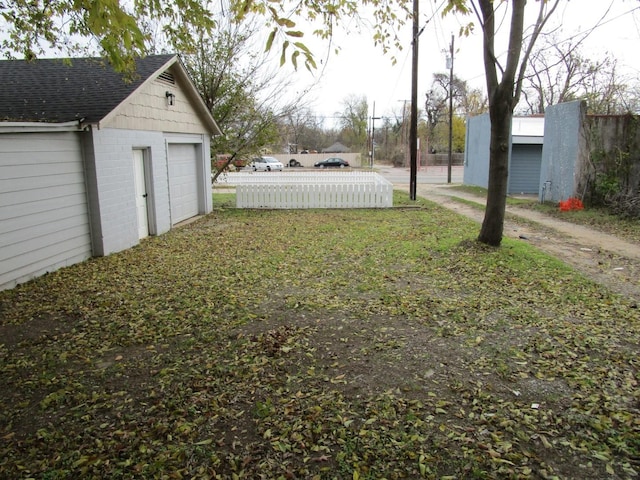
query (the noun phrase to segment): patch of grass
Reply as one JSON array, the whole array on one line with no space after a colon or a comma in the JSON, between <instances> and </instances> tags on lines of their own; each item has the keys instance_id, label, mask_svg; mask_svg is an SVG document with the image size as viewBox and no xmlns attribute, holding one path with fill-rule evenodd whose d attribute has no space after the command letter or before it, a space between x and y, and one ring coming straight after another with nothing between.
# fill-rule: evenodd
<instances>
[{"instance_id":1,"label":"patch of grass","mask_svg":"<svg viewBox=\"0 0 640 480\"><path fill-rule=\"evenodd\" d=\"M214 193L212 197L213 203L214 208L235 208L236 204L236 193L218 193L214 191Z\"/></svg>"},{"instance_id":2,"label":"patch of grass","mask_svg":"<svg viewBox=\"0 0 640 480\"><path fill-rule=\"evenodd\" d=\"M454 191L455 190L477 196L485 199L487 195L487 189L482 187L469 185L455 185L451 187ZM537 203L537 199L531 198L520 198L513 196L507 196L507 205L516 206L524 206L533 204Z\"/></svg>"},{"instance_id":3,"label":"patch of grass","mask_svg":"<svg viewBox=\"0 0 640 480\"><path fill-rule=\"evenodd\" d=\"M458 202L459 203L472 207L479 210L483 210L486 208L482 204L468 199L455 196L451 196L450 198Z\"/></svg>"},{"instance_id":4,"label":"patch of grass","mask_svg":"<svg viewBox=\"0 0 640 480\"><path fill-rule=\"evenodd\" d=\"M636 220L623 218L609 213L605 208L586 208L583 210L563 212L559 210L558 206L547 203L541 204L536 202L525 206L526 207L565 221L594 228L603 232L618 236L632 242L640 243L640 222Z\"/></svg>"},{"instance_id":5,"label":"patch of grass","mask_svg":"<svg viewBox=\"0 0 640 480\"><path fill-rule=\"evenodd\" d=\"M610 214L605 208L589 208L579 211L561 212L557 206L549 203L541 204L536 199L524 199L512 197L507 197L507 205L534 210L559 219L580 225L591 227L603 232L618 236L632 242L640 243L640 222ZM457 185L450 188L466 193L486 198L486 189L475 186ZM479 209L484 207L474 202L458 197L451 197L459 202Z\"/></svg>"},{"instance_id":6,"label":"patch of grass","mask_svg":"<svg viewBox=\"0 0 640 480\"><path fill-rule=\"evenodd\" d=\"M450 187L451 189L477 196L482 197L486 197L487 193L487 189L479 186L469 185L465 185L459 184L461 185L454 185Z\"/></svg>"},{"instance_id":7,"label":"patch of grass","mask_svg":"<svg viewBox=\"0 0 640 480\"><path fill-rule=\"evenodd\" d=\"M397 190L393 189L393 205L397 207L410 206L419 206L417 207L433 206L433 203L428 201L418 195L415 201L411 200L408 192L401 190Z\"/></svg>"},{"instance_id":8,"label":"patch of grass","mask_svg":"<svg viewBox=\"0 0 640 480\"><path fill-rule=\"evenodd\" d=\"M376 478L628 478L637 474L638 428L637 413L640 316L631 303L602 289L563 264L522 243L505 239L499 250L476 243L477 224L420 199L419 208L273 211L221 208L206 217L161 236L149 238L136 248L68 267L0 294L0 477L5 478ZM397 205L413 205L405 193L396 192Z\"/></svg>"}]
</instances>

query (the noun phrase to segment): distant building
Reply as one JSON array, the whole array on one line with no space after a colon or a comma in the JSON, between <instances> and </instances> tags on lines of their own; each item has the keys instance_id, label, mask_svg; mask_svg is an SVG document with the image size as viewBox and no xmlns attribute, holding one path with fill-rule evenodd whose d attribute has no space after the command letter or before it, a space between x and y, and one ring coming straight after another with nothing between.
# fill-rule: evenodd
<instances>
[{"instance_id":1,"label":"distant building","mask_svg":"<svg viewBox=\"0 0 640 480\"><path fill-rule=\"evenodd\" d=\"M350 152L350 149L344 145L339 142L335 142L334 144L327 148L322 150L322 153L346 153Z\"/></svg>"}]
</instances>

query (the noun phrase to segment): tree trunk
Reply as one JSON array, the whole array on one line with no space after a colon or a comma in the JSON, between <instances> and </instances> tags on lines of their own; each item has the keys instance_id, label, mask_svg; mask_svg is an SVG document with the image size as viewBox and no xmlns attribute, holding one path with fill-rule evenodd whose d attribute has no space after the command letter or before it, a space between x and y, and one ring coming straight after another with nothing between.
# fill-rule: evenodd
<instances>
[{"instance_id":1,"label":"tree trunk","mask_svg":"<svg viewBox=\"0 0 640 480\"><path fill-rule=\"evenodd\" d=\"M446 11L453 10L463 13L469 13L468 3L480 18L483 34L483 55L491 124L490 158L487 201L483 223L477 241L496 247L500 245L503 233L506 204L510 139L513 110L520 96L526 67L536 40L549 17L560 4L560 0L539 0L538 16L527 47L523 50L523 37L524 13L527 0L512 0L508 2L498 2L494 0L449 0ZM498 4L508 3L511 10L511 19L506 62L498 60L495 53L496 16L494 8L498 8ZM524 57L520 65L521 52ZM500 22L504 20L501 13ZM477 12L476 5L480 8Z\"/></svg>"},{"instance_id":2,"label":"tree trunk","mask_svg":"<svg viewBox=\"0 0 640 480\"><path fill-rule=\"evenodd\" d=\"M502 239L504 223L508 182L508 172L509 150L512 116L512 97L510 89L500 85L495 92L492 106L490 110L491 128L489 176L486 208L483 223L478 238L480 242L493 246L499 246Z\"/></svg>"},{"instance_id":3,"label":"tree trunk","mask_svg":"<svg viewBox=\"0 0 640 480\"><path fill-rule=\"evenodd\" d=\"M501 71L501 79L498 80L497 68L498 62L494 54L495 29L494 2L490 0L478 0L484 21L483 30L484 46L483 51L488 94L491 125L490 160L487 199L485 214L478 241L496 247L501 244L505 217L511 125L516 95L520 90L515 80L522 44L524 12L526 0L515 0L511 3L512 13L506 66Z\"/></svg>"}]
</instances>

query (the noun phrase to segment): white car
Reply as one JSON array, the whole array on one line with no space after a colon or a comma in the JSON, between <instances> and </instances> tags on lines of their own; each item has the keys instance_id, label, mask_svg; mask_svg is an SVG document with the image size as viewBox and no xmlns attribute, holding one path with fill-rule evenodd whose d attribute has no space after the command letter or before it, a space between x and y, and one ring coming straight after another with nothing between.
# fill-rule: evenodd
<instances>
[{"instance_id":1,"label":"white car","mask_svg":"<svg viewBox=\"0 0 640 480\"><path fill-rule=\"evenodd\" d=\"M282 163L273 157L265 156L261 156L263 157L254 158L249 166L253 171L283 171L284 167Z\"/></svg>"}]
</instances>

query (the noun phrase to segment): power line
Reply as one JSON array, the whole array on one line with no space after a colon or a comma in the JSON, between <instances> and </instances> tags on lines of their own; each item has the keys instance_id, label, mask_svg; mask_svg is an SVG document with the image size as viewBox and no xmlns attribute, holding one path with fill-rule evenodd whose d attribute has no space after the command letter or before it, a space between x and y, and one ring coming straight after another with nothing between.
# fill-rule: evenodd
<instances>
[{"instance_id":1,"label":"power line","mask_svg":"<svg viewBox=\"0 0 640 480\"><path fill-rule=\"evenodd\" d=\"M411 52L407 51L404 58L401 68L396 78L396 82L390 96L388 96L387 104L385 106L385 110L389 109L390 108L391 98L395 98L395 93L397 89L404 72L407 60L409 57Z\"/></svg>"},{"instance_id":2,"label":"power line","mask_svg":"<svg viewBox=\"0 0 640 480\"><path fill-rule=\"evenodd\" d=\"M604 21L603 20L609 10L609 8L596 24L585 31L577 33L564 39L560 42L566 42L578 37L583 36L583 39L589 36L594 31L598 28L605 25L610 23L636 11L640 11L640 5L626 12L620 14L608 20Z\"/></svg>"}]
</instances>

